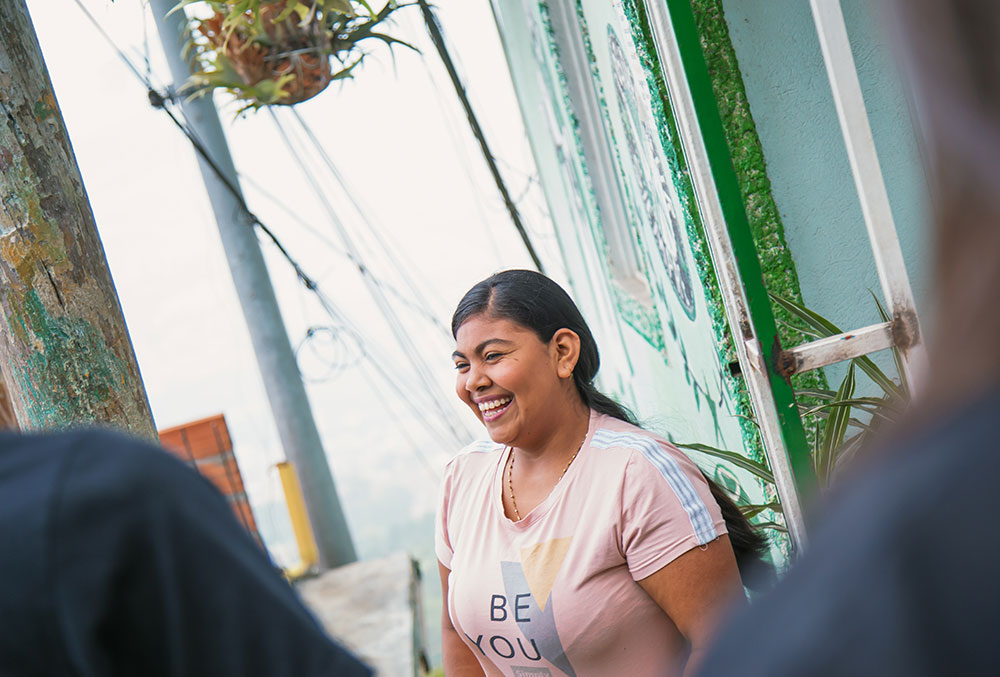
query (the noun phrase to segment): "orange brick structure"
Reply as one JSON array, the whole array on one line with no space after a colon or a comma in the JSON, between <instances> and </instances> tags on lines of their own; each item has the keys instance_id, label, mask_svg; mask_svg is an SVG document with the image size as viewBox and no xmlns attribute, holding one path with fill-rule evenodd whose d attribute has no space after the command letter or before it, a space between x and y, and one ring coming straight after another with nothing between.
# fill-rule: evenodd
<instances>
[{"instance_id":1,"label":"orange brick structure","mask_svg":"<svg viewBox=\"0 0 1000 677\"><path fill-rule=\"evenodd\" d=\"M197 470L208 479L226 496L238 519L257 541L261 542L253 514L250 507L224 416L221 414L160 431L159 436L162 446Z\"/></svg>"}]
</instances>

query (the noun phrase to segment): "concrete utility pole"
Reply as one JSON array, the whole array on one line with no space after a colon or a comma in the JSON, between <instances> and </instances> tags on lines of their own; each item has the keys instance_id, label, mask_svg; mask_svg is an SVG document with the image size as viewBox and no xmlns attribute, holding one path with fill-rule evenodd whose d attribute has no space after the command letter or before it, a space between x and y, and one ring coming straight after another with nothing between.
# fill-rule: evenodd
<instances>
[{"instance_id":1,"label":"concrete utility pole","mask_svg":"<svg viewBox=\"0 0 1000 677\"><path fill-rule=\"evenodd\" d=\"M155 438L155 428L133 350L84 187L24 0L0 0L0 366L12 409L22 429L43 429L90 423L108 424L144 437Z\"/></svg>"},{"instance_id":2,"label":"concrete utility pole","mask_svg":"<svg viewBox=\"0 0 1000 677\"><path fill-rule=\"evenodd\" d=\"M199 156L200 167L215 214L221 237L280 437L287 457L296 466L318 548L321 569L356 561L356 554L295 359L258 243L252 218L244 206L205 160ZM193 131L228 182L239 190L239 183L218 115L210 97L182 102L184 112ZM177 0L151 0L151 6L176 87L183 85L191 75L190 65L182 58L181 50L186 38L186 17L181 9L167 16Z\"/></svg>"}]
</instances>

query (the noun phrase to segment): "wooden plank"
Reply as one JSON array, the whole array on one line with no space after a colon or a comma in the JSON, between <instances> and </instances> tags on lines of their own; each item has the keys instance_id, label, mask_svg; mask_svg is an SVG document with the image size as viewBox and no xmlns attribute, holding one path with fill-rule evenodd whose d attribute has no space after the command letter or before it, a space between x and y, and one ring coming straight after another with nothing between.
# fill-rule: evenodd
<instances>
[{"instance_id":1,"label":"wooden plank","mask_svg":"<svg viewBox=\"0 0 1000 677\"><path fill-rule=\"evenodd\" d=\"M811 370L889 348L894 345L893 323L886 322L823 338L783 351L779 361L783 373L790 375Z\"/></svg>"}]
</instances>

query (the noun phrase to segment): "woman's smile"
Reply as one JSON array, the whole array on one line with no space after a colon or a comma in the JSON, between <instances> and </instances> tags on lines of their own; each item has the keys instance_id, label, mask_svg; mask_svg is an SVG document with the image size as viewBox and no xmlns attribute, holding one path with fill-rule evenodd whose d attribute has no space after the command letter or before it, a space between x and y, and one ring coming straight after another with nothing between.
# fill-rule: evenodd
<instances>
[{"instance_id":1,"label":"woman's smile","mask_svg":"<svg viewBox=\"0 0 1000 677\"><path fill-rule=\"evenodd\" d=\"M567 387L558 377L554 350L532 330L505 319L480 314L468 319L456 333L456 348L453 357L457 373L456 393L477 415L486 426L492 439L514 446L549 437L547 432L559 418L556 403L560 401L560 391Z\"/></svg>"},{"instance_id":2,"label":"woman's smile","mask_svg":"<svg viewBox=\"0 0 1000 677\"><path fill-rule=\"evenodd\" d=\"M490 422L494 421L504 414L508 409L513 400L513 396L503 396L501 397L491 398L477 401L477 405L485 422Z\"/></svg>"}]
</instances>

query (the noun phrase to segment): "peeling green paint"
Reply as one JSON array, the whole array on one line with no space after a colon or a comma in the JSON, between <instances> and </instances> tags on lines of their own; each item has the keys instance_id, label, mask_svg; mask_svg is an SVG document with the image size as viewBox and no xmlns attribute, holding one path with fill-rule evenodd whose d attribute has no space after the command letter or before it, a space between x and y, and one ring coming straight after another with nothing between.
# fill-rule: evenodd
<instances>
[{"instance_id":1,"label":"peeling green paint","mask_svg":"<svg viewBox=\"0 0 1000 677\"><path fill-rule=\"evenodd\" d=\"M68 420L80 423L105 421L107 409L117 409L116 399L127 371L127 366L104 341L101 333L84 320L53 316L48 311L36 292L32 290L25 294L21 327L32 336L36 349L21 365L13 365L17 380L26 391L33 395L27 399L26 408L32 427L45 428L65 424Z\"/></svg>"},{"instance_id":2,"label":"peeling green paint","mask_svg":"<svg viewBox=\"0 0 1000 677\"><path fill-rule=\"evenodd\" d=\"M153 439L155 430L127 331L76 163L31 24L22 3L0 3L0 244L0 359L4 359L8 391L22 428L43 429L95 423L112 425Z\"/></svg>"},{"instance_id":3,"label":"peeling green paint","mask_svg":"<svg viewBox=\"0 0 1000 677\"><path fill-rule=\"evenodd\" d=\"M34 115L37 121L44 121L56 114L56 108L54 98L51 92L46 92L41 99L37 100L34 105Z\"/></svg>"}]
</instances>

